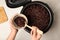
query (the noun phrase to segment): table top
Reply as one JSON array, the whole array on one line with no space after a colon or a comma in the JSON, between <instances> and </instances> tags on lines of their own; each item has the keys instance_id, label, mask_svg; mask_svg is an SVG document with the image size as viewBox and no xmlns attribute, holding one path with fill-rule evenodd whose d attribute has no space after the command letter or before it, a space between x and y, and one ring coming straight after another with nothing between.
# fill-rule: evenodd
<instances>
[{"instance_id":1,"label":"table top","mask_svg":"<svg viewBox=\"0 0 60 40\"><path fill-rule=\"evenodd\" d=\"M39 0L37 1L42 1L46 3L50 6L54 13L54 21L52 26L48 32L44 34L42 38L40 39L43 40L60 40L60 0ZM8 8L5 2L5 0L0 0L0 6L4 7L6 13L8 18L8 21L4 22L5 23L0 24L0 40L6 40L11 30L10 31L10 26L9 21L12 17L14 15L21 12L21 11L23 7L14 8L12 9L13 8ZM17 34L16 38L14 39L19 40L30 40L31 39L30 34L29 34L25 31L22 29L21 28ZM24 35L24 33L25 33L25 34Z\"/></svg>"}]
</instances>

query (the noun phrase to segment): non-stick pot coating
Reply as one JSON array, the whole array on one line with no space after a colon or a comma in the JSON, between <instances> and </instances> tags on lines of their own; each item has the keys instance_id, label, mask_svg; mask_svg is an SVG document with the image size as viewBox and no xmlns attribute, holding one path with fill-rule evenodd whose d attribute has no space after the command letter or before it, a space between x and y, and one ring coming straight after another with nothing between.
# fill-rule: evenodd
<instances>
[{"instance_id":1,"label":"non-stick pot coating","mask_svg":"<svg viewBox=\"0 0 60 40\"><path fill-rule=\"evenodd\" d=\"M26 14L26 16L28 19L28 25L33 26L35 26L44 32L44 33L48 31L52 24L53 20L53 13L49 6L46 4L42 2L36 1L29 3L24 6L24 9L23 7L21 14L22 12L25 16Z\"/></svg>"}]
</instances>

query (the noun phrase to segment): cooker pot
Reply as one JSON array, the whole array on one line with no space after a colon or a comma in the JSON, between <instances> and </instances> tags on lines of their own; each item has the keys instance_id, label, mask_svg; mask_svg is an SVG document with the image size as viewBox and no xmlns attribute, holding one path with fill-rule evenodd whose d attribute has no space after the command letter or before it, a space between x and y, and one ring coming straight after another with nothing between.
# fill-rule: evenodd
<instances>
[{"instance_id":1,"label":"cooker pot","mask_svg":"<svg viewBox=\"0 0 60 40\"><path fill-rule=\"evenodd\" d=\"M46 10L47 8L50 18L50 22L49 20L48 26L45 27L42 31L45 33L49 30L53 22L53 13L51 9L48 4L45 3L40 1L36 1L26 0L6 0L6 3L8 7L12 8L16 8L22 6L23 6L23 8L21 12L22 14L26 15L28 13L24 14L25 9L29 6L33 4L37 4L42 5ZM32 31L30 29L26 27L25 30L29 32L30 31ZM28 22L30 21L29 19ZM27 18L28 18L28 17L27 16Z\"/></svg>"}]
</instances>

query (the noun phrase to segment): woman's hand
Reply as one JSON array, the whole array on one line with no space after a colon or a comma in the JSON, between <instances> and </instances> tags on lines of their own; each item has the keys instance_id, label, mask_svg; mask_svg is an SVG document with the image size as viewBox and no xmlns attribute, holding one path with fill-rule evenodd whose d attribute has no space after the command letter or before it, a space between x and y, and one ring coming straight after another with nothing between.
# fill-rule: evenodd
<instances>
[{"instance_id":1,"label":"woman's hand","mask_svg":"<svg viewBox=\"0 0 60 40\"><path fill-rule=\"evenodd\" d=\"M10 26L11 31L16 31L17 33L18 29L16 29L11 19L10 24L11 28Z\"/></svg>"},{"instance_id":2,"label":"woman's hand","mask_svg":"<svg viewBox=\"0 0 60 40\"><path fill-rule=\"evenodd\" d=\"M32 40L40 40L42 36L42 35L37 32L37 28L35 26L31 27L33 28L31 32Z\"/></svg>"},{"instance_id":3,"label":"woman's hand","mask_svg":"<svg viewBox=\"0 0 60 40\"><path fill-rule=\"evenodd\" d=\"M11 31L18 31L18 29L16 29L14 23L13 24L14 17L18 14L14 14L16 15L13 15L11 19L10 18L9 23L11 27L10 26Z\"/></svg>"},{"instance_id":4,"label":"woman's hand","mask_svg":"<svg viewBox=\"0 0 60 40\"><path fill-rule=\"evenodd\" d=\"M8 40L14 40L18 31L19 30L15 28L11 20L10 23L11 28L10 26L11 31L7 39Z\"/></svg>"}]
</instances>

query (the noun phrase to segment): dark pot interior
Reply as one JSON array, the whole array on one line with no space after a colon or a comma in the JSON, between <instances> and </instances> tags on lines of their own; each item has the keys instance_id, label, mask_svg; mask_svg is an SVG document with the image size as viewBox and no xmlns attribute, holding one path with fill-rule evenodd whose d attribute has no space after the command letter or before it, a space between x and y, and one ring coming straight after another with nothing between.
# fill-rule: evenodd
<instances>
[{"instance_id":1,"label":"dark pot interior","mask_svg":"<svg viewBox=\"0 0 60 40\"><path fill-rule=\"evenodd\" d=\"M38 1L31 2L27 4L23 8L21 12L22 14L26 15L27 18L28 18L28 25L30 25L30 26L35 26L44 32L45 34L50 28L53 22L53 13L51 9L46 3L40 2ZM45 8L44 9L46 9L47 12L48 12L48 15L49 15L49 20L47 26L43 26L45 24L41 25L41 23L40 22L41 22L41 21L37 23L38 20L37 19L35 19L36 17L35 17L35 14L37 15L38 13L35 13L33 16L32 14L30 15L30 14L27 13L28 10L26 9L32 5L40 5ZM39 26L39 23L40 23L41 26ZM40 14L38 16L40 16ZM25 11L26 11L26 14ZM32 18L31 15L32 15ZM45 22L42 22L45 23ZM27 11L26 11L27 10ZM43 11L44 12L44 11ZM43 16L44 17L44 16ZM34 19L34 20L33 19ZM40 20L40 19L39 20ZM43 20L43 19L42 19ZM46 20L45 20L46 21ZM39 27L38 26L39 26Z\"/></svg>"}]
</instances>

